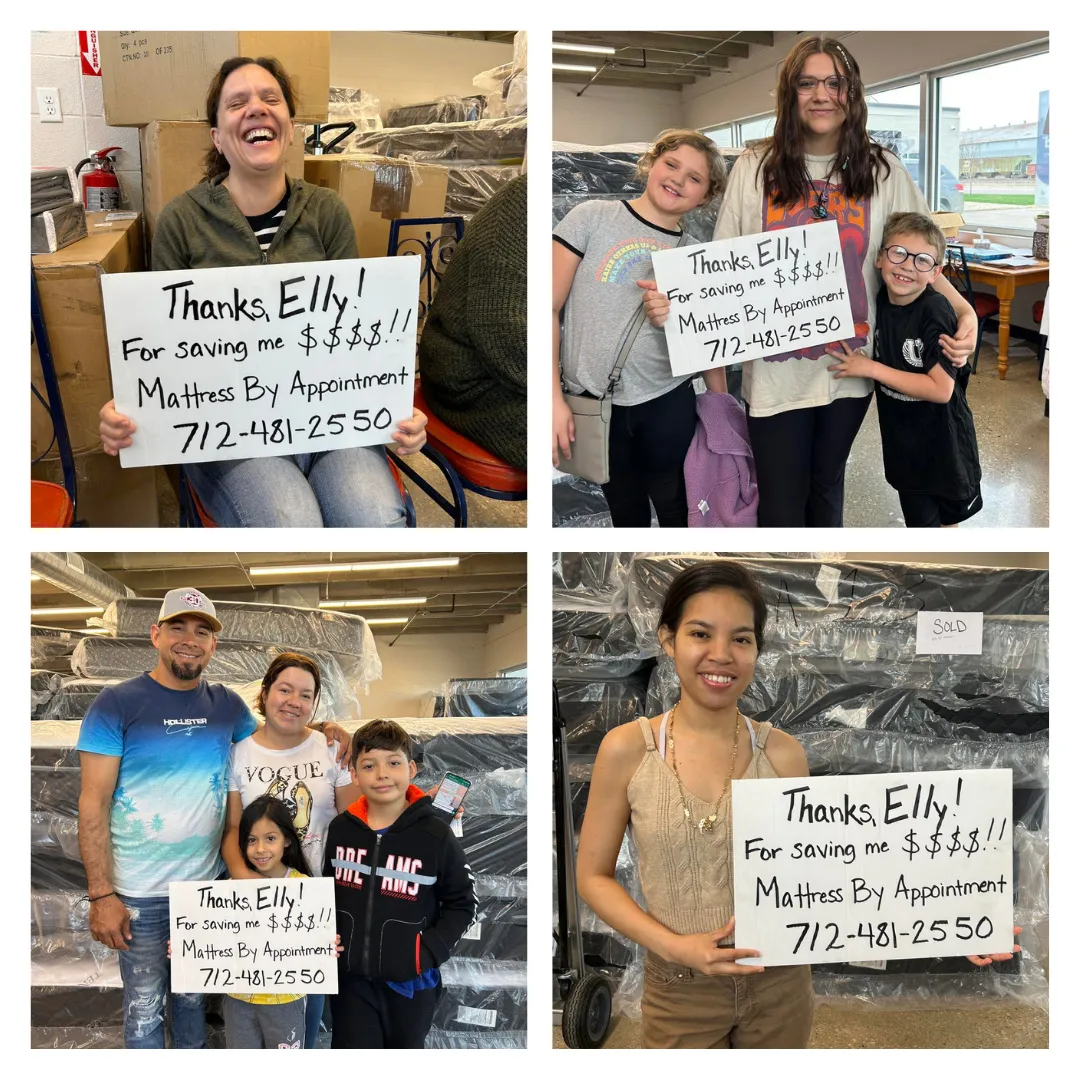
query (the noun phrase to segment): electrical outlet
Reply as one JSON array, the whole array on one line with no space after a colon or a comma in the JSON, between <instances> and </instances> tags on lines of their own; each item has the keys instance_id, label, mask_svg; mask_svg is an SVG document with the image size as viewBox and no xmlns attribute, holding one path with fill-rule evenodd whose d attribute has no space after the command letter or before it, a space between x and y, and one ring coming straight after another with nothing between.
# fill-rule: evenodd
<instances>
[{"instance_id":1,"label":"electrical outlet","mask_svg":"<svg viewBox=\"0 0 1080 1080\"><path fill-rule=\"evenodd\" d=\"M62 122L63 117L58 89L51 87L38 87L36 91L38 106L39 118L41 122Z\"/></svg>"}]
</instances>

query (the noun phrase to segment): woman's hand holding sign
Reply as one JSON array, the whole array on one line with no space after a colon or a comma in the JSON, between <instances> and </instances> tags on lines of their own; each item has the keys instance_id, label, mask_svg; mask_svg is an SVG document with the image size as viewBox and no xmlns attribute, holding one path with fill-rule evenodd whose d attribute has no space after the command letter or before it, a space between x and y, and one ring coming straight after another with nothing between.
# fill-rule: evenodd
<instances>
[{"instance_id":1,"label":"woman's hand holding sign","mask_svg":"<svg viewBox=\"0 0 1080 1080\"><path fill-rule=\"evenodd\" d=\"M979 955L969 955L965 958L975 965L980 967L984 967L996 961L1003 962L1011 959L1013 955L1021 952L1021 946L1015 943L1011 953L1002 953ZM1014 926L1013 931L1014 935L1019 935L1022 930L1022 926Z\"/></svg>"},{"instance_id":2,"label":"woman's hand holding sign","mask_svg":"<svg viewBox=\"0 0 1080 1080\"><path fill-rule=\"evenodd\" d=\"M110 455L114 456L118 455L119 450L132 445L132 436L136 430L136 426L128 417L124 416L116 411L114 400L110 400L99 410L99 430L105 452Z\"/></svg>"},{"instance_id":3,"label":"woman's hand holding sign","mask_svg":"<svg viewBox=\"0 0 1080 1080\"><path fill-rule=\"evenodd\" d=\"M765 968L735 963L740 959L759 956L759 950L728 947L721 947L720 943L734 932L735 920L733 916L726 926L719 930L705 933L680 935L676 936L668 952L667 959L707 975L740 975L760 973Z\"/></svg>"},{"instance_id":4,"label":"woman's hand holding sign","mask_svg":"<svg viewBox=\"0 0 1080 1080\"><path fill-rule=\"evenodd\" d=\"M392 435L394 442L398 444L394 449L395 454L402 457L416 453L422 449L426 442L426 428L428 421L427 416L419 410L414 408L411 419L401 421Z\"/></svg>"}]
</instances>

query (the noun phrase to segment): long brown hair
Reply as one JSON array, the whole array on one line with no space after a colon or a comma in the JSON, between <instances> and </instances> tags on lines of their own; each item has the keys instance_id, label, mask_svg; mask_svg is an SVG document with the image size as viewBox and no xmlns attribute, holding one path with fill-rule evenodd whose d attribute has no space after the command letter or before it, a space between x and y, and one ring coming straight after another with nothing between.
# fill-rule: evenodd
<instances>
[{"instance_id":1,"label":"long brown hair","mask_svg":"<svg viewBox=\"0 0 1080 1080\"><path fill-rule=\"evenodd\" d=\"M791 206L808 197L803 131L799 115L798 96L795 84L807 59L813 55L824 54L830 57L838 75L848 80L846 101L842 106L846 112L834 165L841 176L837 187L850 199L864 199L872 196L880 179L887 178L891 169L885 150L870 139L867 129L867 107L859 67L849 51L836 39L819 35L803 39L792 48L780 67L776 91L777 123L758 166L766 192L780 205Z\"/></svg>"},{"instance_id":2,"label":"long brown hair","mask_svg":"<svg viewBox=\"0 0 1080 1080\"><path fill-rule=\"evenodd\" d=\"M314 695L312 705L312 718L316 713L321 692L321 678L318 664L310 658L302 654L294 652L283 652L272 660L263 678L255 707L257 712L265 717L265 707L267 695L280 674L286 669L295 668L305 671L312 675L314 682Z\"/></svg>"},{"instance_id":3,"label":"long brown hair","mask_svg":"<svg viewBox=\"0 0 1080 1080\"><path fill-rule=\"evenodd\" d=\"M206 112L208 123L211 128L217 127L217 117L223 86L229 75L241 67L254 64L263 68L273 76L279 85L291 119L296 114L295 95L291 81L278 59L270 57L233 57L224 61L209 86L206 101ZM228 161L212 144L204 162L205 179L210 182L217 177L228 173L230 168Z\"/></svg>"}]
</instances>

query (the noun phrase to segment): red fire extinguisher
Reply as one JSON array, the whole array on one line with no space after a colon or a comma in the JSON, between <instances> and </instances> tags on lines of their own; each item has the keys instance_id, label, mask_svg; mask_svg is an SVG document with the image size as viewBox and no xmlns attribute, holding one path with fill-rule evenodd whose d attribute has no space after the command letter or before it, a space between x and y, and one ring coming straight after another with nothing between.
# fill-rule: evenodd
<instances>
[{"instance_id":1,"label":"red fire extinguisher","mask_svg":"<svg viewBox=\"0 0 1080 1080\"><path fill-rule=\"evenodd\" d=\"M113 160L109 155L120 150L120 147L109 147L98 151L89 157L80 161L75 170L77 176L84 165L93 164L96 168L82 176L83 202L87 211L114 210L119 209L120 195L119 183L114 171Z\"/></svg>"}]
</instances>

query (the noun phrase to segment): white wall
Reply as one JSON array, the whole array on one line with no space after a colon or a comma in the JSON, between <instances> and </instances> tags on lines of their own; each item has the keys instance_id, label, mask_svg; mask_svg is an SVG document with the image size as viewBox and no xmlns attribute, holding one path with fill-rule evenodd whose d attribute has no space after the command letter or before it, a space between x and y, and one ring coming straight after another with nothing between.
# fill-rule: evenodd
<instances>
[{"instance_id":1,"label":"white wall","mask_svg":"<svg viewBox=\"0 0 1080 1080\"><path fill-rule=\"evenodd\" d=\"M120 185L123 209L142 210L141 165L137 127L108 127L104 118L101 77L81 75L77 31L31 32L31 168L74 166L95 151L110 146L121 146L121 152L115 155L115 167ZM58 88L63 121L59 123L39 121L36 87L53 87Z\"/></svg>"},{"instance_id":2,"label":"white wall","mask_svg":"<svg viewBox=\"0 0 1080 1080\"><path fill-rule=\"evenodd\" d=\"M1000 51L1046 37L1047 31L1018 32L984 31L945 32L891 31L820 31L842 41L858 62L864 83L872 85ZM805 35L790 33L775 34L773 48L753 51L749 61L735 63L733 74L712 76L708 79L700 79L682 90L684 121L690 127L708 127L773 110L777 67L796 40Z\"/></svg>"},{"instance_id":3,"label":"white wall","mask_svg":"<svg viewBox=\"0 0 1080 1080\"><path fill-rule=\"evenodd\" d=\"M361 715L364 719L419 715L420 702L425 694L440 687L450 678L479 678L488 674L487 635L482 633L463 634L405 634L391 647L391 637L381 635L375 638L383 668L382 679L371 685L369 694L360 696Z\"/></svg>"},{"instance_id":4,"label":"white wall","mask_svg":"<svg viewBox=\"0 0 1080 1080\"><path fill-rule=\"evenodd\" d=\"M527 649L526 608L519 613L506 617L502 623L493 625L487 631L486 674L493 677L501 670L527 662Z\"/></svg>"},{"instance_id":5,"label":"white wall","mask_svg":"<svg viewBox=\"0 0 1080 1080\"><path fill-rule=\"evenodd\" d=\"M604 145L626 142L648 142L664 129L682 126L683 107L679 91L601 86L592 86L580 97L576 96L579 87L565 83L553 83L553 137L555 141L582 143L588 145Z\"/></svg>"},{"instance_id":6,"label":"white wall","mask_svg":"<svg viewBox=\"0 0 1080 1080\"><path fill-rule=\"evenodd\" d=\"M434 100L441 96L471 96L479 92L472 82L474 75L513 60L513 45L458 38L446 38L420 34L334 31L331 35L330 85L360 88L379 98L381 116L385 122L387 109Z\"/></svg>"}]
</instances>

